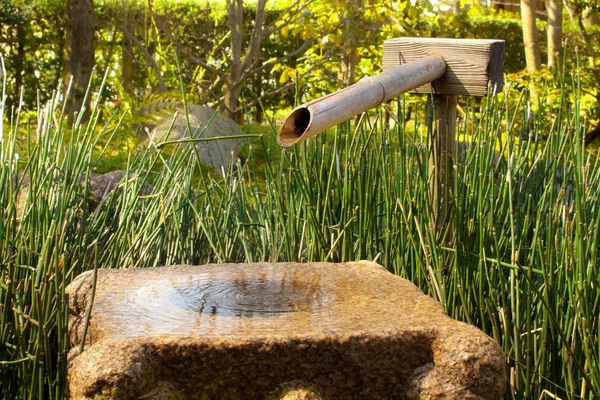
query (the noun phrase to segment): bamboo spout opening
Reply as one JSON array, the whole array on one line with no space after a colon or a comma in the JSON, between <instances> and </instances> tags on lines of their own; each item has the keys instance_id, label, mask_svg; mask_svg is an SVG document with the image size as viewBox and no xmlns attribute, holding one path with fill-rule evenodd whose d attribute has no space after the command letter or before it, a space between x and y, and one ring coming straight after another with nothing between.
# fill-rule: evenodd
<instances>
[{"instance_id":1,"label":"bamboo spout opening","mask_svg":"<svg viewBox=\"0 0 600 400\"><path fill-rule=\"evenodd\" d=\"M278 134L278 140L281 145L287 147L312 137L351 118L407 91L416 88L433 81L443 76L446 70L446 63L443 57L435 55L430 55L361 80L353 85L304 104L296 108L286 117Z\"/></svg>"},{"instance_id":2,"label":"bamboo spout opening","mask_svg":"<svg viewBox=\"0 0 600 400\"><path fill-rule=\"evenodd\" d=\"M294 144L299 141L309 128L312 120L312 115L308 108L304 107L300 107L292 111L286 118L279 134L279 140L282 145L289 146Z\"/></svg>"}]
</instances>

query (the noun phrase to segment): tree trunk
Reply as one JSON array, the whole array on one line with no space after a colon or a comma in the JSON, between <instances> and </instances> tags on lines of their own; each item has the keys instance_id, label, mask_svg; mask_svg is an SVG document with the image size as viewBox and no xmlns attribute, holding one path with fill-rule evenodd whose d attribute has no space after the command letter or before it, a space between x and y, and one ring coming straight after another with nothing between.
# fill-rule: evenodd
<instances>
[{"instance_id":1,"label":"tree trunk","mask_svg":"<svg viewBox=\"0 0 600 400\"><path fill-rule=\"evenodd\" d=\"M15 90L11 97L9 100L9 104L12 106L18 106L21 91L23 87L23 76L25 65L25 61L26 57L25 48L27 37L26 39L25 23L21 20L17 25L17 38L18 42L17 53L15 59Z\"/></svg>"},{"instance_id":2,"label":"tree trunk","mask_svg":"<svg viewBox=\"0 0 600 400\"><path fill-rule=\"evenodd\" d=\"M460 1L461 0L454 0L453 7L453 13L455 14L459 14L461 12Z\"/></svg>"},{"instance_id":3,"label":"tree trunk","mask_svg":"<svg viewBox=\"0 0 600 400\"><path fill-rule=\"evenodd\" d=\"M227 79L224 96L223 102L224 108L224 114L228 117L237 122L240 122L242 116L239 110L239 97L243 86L239 82L238 84L236 79Z\"/></svg>"},{"instance_id":4,"label":"tree trunk","mask_svg":"<svg viewBox=\"0 0 600 400\"><path fill-rule=\"evenodd\" d=\"M342 58L340 64L338 83L338 88L344 88L354 84L357 59L357 51L356 39L351 32L353 28L355 17L354 11L350 10L351 14L346 17L345 25L346 33L346 39L343 46L342 53Z\"/></svg>"},{"instance_id":5,"label":"tree trunk","mask_svg":"<svg viewBox=\"0 0 600 400\"><path fill-rule=\"evenodd\" d=\"M257 99L261 98L263 94L262 92L263 74L262 72L259 72L255 75L254 80L255 94ZM255 115L254 122L258 124L262 124L263 118L263 112L262 108L261 103L257 102L255 109Z\"/></svg>"},{"instance_id":6,"label":"tree trunk","mask_svg":"<svg viewBox=\"0 0 600 400\"><path fill-rule=\"evenodd\" d=\"M226 4L230 28L230 40L232 57L229 75L226 80L225 90L223 103L225 116L237 121L238 106L239 102L239 96L241 92L241 86L239 83L242 73L242 58L243 30L243 0L227 0Z\"/></svg>"},{"instance_id":7,"label":"tree trunk","mask_svg":"<svg viewBox=\"0 0 600 400\"><path fill-rule=\"evenodd\" d=\"M242 118L239 108L239 97L241 93L242 87L248 77L249 73L258 62L260 57L260 46L262 39L266 0L261 0L257 1L254 28L251 34L251 38L245 52L242 51L244 37L243 14L243 0L226 0L226 5L230 29L231 59L231 63L229 71L229 75L226 79L226 85L223 103L224 111L225 115L237 121Z\"/></svg>"},{"instance_id":8,"label":"tree trunk","mask_svg":"<svg viewBox=\"0 0 600 400\"><path fill-rule=\"evenodd\" d=\"M84 104L85 96L95 62L94 57L94 10L92 0L66 0L66 50L64 74L65 85L72 81L70 95L66 102L66 109L69 114L80 111L83 106L86 110L86 115L89 115L90 107L89 100Z\"/></svg>"},{"instance_id":9,"label":"tree trunk","mask_svg":"<svg viewBox=\"0 0 600 400\"><path fill-rule=\"evenodd\" d=\"M134 96L134 88L135 88L133 79L135 70L135 66L133 54L133 47L131 41L123 38L122 47L122 67L121 69L122 75L121 79L124 92L133 99Z\"/></svg>"},{"instance_id":10,"label":"tree trunk","mask_svg":"<svg viewBox=\"0 0 600 400\"><path fill-rule=\"evenodd\" d=\"M134 86L133 77L135 69L135 63L133 49L133 43L127 34L127 32L134 32L133 25L129 18L125 1L123 1L123 21L122 36L123 34L121 51L122 55L121 76L121 81L124 92L133 100L134 94Z\"/></svg>"},{"instance_id":11,"label":"tree trunk","mask_svg":"<svg viewBox=\"0 0 600 400\"><path fill-rule=\"evenodd\" d=\"M582 20L585 26L587 27L591 27L600 24L600 15L596 9L592 7L586 7L588 8L584 8L581 12L582 16Z\"/></svg>"},{"instance_id":12,"label":"tree trunk","mask_svg":"<svg viewBox=\"0 0 600 400\"><path fill-rule=\"evenodd\" d=\"M361 2L357 0L352 0L347 3L347 6L344 11L345 26L345 30L344 34L345 38L342 51L342 58L340 64L338 83L338 88L344 88L354 84L357 59L357 45L358 39L356 36L356 31L357 21L360 17L359 14L361 7Z\"/></svg>"},{"instance_id":13,"label":"tree trunk","mask_svg":"<svg viewBox=\"0 0 600 400\"><path fill-rule=\"evenodd\" d=\"M548 56L548 66L551 67L556 66L562 52L562 15L563 7L562 0L546 0L546 6L548 13L547 38L548 50L547 54Z\"/></svg>"},{"instance_id":14,"label":"tree trunk","mask_svg":"<svg viewBox=\"0 0 600 400\"><path fill-rule=\"evenodd\" d=\"M523 34L523 40L525 49L526 63L528 72L533 73L541 68L541 55L536 24L536 4L535 0L521 0L520 4L522 24Z\"/></svg>"},{"instance_id":15,"label":"tree trunk","mask_svg":"<svg viewBox=\"0 0 600 400\"><path fill-rule=\"evenodd\" d=\"M600 84L600 70L596 67L595 56L595 52L591 35L587 30L585 21L586 15L585 10L573 3L565 2L564 6L569 13L572 23L577 25L581 35L585 44L585 51L588 57L589 68L595 81L590 85L597 88ZM585 146L596 140L600 137L600 124L597 125L590 131L586 133L585 140ZM600 94L596 94L596 99L599 104L600 102ZM599 111L597 106L596 113Z\"/></svg>"},{"instance_id":16,"label":"tree trunk","mask_svg":"<svg viewBox=\"0 0 600 400\"><path fill-rule=\"evenodd\" d=\"M340 65L340 76L338 84L338 88L344 88L349 86L353 84L355 79L355 75L357 60L357 48L351 45L345 49L345 53L342 58Z\"/></svg>"}]
</instances>

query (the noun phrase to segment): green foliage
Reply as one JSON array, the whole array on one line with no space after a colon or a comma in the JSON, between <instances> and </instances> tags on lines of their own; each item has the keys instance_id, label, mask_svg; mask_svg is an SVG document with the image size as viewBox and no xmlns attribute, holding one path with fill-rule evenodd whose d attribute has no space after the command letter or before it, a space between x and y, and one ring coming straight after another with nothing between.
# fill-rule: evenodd
<instances>
[{"instance_id":1,"label":"green foliage","mask_svg":"<svg viewBox=\"0 0 600 400\"><path fill-rule=\"evenodd\" d=\"M57 87L62 72L64 39L62 18L64 5L51 1L43 3L43 8L39 4L8 0L0 2L0 55L4 60L6 70L9 71L6 91L8 98L7 105L11 107L18 107L22 90L23 92L23 108L28 109L35 109L38 101L45 102L50 98L53 89Z\"/></svg>"},{"instance_id":2,"label":"green foliage","mask_svg":"<svg viewBox=\"0 0 600 400\"><path fill-rule=\"evenodd\" d=\"M483 15L476 9L467 13L455 14L436 15L428 18L430 22L430 32L427 36L437 37L458 38L500 39L505 41L505 71L508 73L514 73L522 71L525 67L525 55L523 49L522 31L521 22L518 16L502 13L500 17L497 15ZM545 33L544 26L538 26L539 36L541 40L542 49L545 49L545 44L543 40Z\"/></svg>"},{"instance_id":3,"label":"green foliage","mask_svg":"<svg viewBox=\"0 0 600 400\"><path fill-rule=\"evenodd\" d=\"M428 2L399 1L391 3L372 0L364 4L359 13L337 0L315 1L287 25L277 20L289 16L289 4L284 2L270 3L266 18L267 26L274 23L279 28L263 39L260 62L273 61L296 49L307 38L317 38L305 53L261 71L246 82L242 95L243 103L250 107L258 107L256 99L260 98L265 110L288 109L298 101L309 100L337 89L342 49L347 45L358 46L356 79L379 72L381 68L383 39L401 36L502 38L506 41L506 72L517 73L523 69L522 35L518 16L497 10L492 11L473 6L467 12L456 15L436 13ZM180 79L187 94L187 101L219 107L218 97L222 94L223 80L196 62L198 58L220 71L227 71L229 28L223 1L200 2L187 0L150 2L128 1L125 14L121 1L96 2L96 58L101 77L106 70L110 72L102 101L106 103L121 103L135 110L148 96L159 92L159 82L156 72L149 64L143 48L156 62L168 91L180 91ZM23 107L35 110L38 100L44 103L59 84L62 73L64 45L64 27L62 2L50 1L28 3L15 0L1 3L0 51L4 55L9 77L9 106L18 104L20 86L25 89ZM574 60L572 51L581 43L581 39L565 18L566 33L571 51L567 60ZM249 40L255 8L254 3L247 3L244 10L245 40ZM128 46L121 29L126 16L128 29L135 35L143 49L135 44ZM293 90L264 97L284 86ZM539 23L540 39L544 39L544 25ZM126 74L124 66L128 62L133 70ZM344 24L347 18L353 19L351 25Z\"/></svg>"},{"instance_id":4,"label":"green foliage","mask_svg":"<svg viewBox=\"0 0 600 400\"><path fill-rule=\"evenodd\" d=\"M3 189L0 194L0 393L3 398L39 398L60 399L64 397L64 391L68 344L66 299L64 293L65 285L81 272L90 261L87 246L97 242L101 235L98 231L88 236L101 221L94 218L87 206L87 189L80 178L88 176L95 168L94 154L101 135L109 133L107 129L115 115L108 119L98 135L93 134L100 119L97 106L92 112L90 123L84 126L79 119L71 125L60 115L60 102L54 97L38 111L39 119L35 129L31 131L31 121L21 116L18 109L7 115L10 125L0 127L0 179ZM3 91L7 88L5 77Z\"/></svg>"},{"instance_id":5,"label":"green foliage","mask_svg":"<svg viewBox=\"0 0 600 400\"><path fill-rule=\"evenodd\" d=\"M476 32L478 38L490 39L501 38L505 41L505 71L508 73L514 73L522 71L526 65L522 39L522 27L519 20L511 19L498 19L493 17L483 18L473 18L471 24L468 29L471 32ZM546 47L544 39L545 35L545 31L543 27L538 27L538 35L541 40L540 43L542 50Z\"/></svg>"},{"instance_id":6,"label":"green foliage","mask_svg":"<svg viewBox=\"0 0 600 400\"><path fill-rule=\"evenodd\" d=\"M267 10L266 25L274 24L277 28L263 39L260 62L274 61L297 48L307 38L317 38L306 52L259 72L247 81L242 92L243 104L250 108L257 107L259 98L266 111L288 109L299 101L309 100L337 89L342 51L347 46L357 46L356 79L379 72L381 67L383 41L392 37L407 36L479 38L500 38L506 41L506 73L519 73L525 66L519 15L472 5L467 11L457 15L436 12L428 1L362 2L359 8L348 6L349 2L334 0L321 0L313 2L288 23L282 23L290 14L291 2L271 2ZM180 80L187 94L187 101L219 107L224 84L213 72L197 64L198 58L220 71L228 71L229 28L224 1L127 1L125 10L121 1L96 2L96 61L100 76L110 70L102 102L124 104L135 110L149 96L160 91L158 74L149 64L145 51L155 60L168 91L180 91ZM59 85L64 61L64 4L55 0L27 2L12 0L0 4L0 52L4 57L8 75L8 106L17 106L20 96L20 87L24 89L24 109L35 110L39 101L44 104ZM564 27L568 52L566 60L570 68L575 66L575 49L579 48L582 66L587 65L588 55L579 30L565 16ZM598 116L598 103L593 93L597 85L591 67L589 74L583 74L585 90L591 93L588 103L590 116ZM244 7L245 42L249 40L256 4L249 2ZM120 28L127 19L127 27L140 43L129 45ZM600 50L596 39L598 28L587 27L596 53ZM545 25L539 20L540 42L545 49ZM292 90L267 96L285 86ZM131 72L125 72L124 64L131 65Z\"/></svg>"}]
</instances>

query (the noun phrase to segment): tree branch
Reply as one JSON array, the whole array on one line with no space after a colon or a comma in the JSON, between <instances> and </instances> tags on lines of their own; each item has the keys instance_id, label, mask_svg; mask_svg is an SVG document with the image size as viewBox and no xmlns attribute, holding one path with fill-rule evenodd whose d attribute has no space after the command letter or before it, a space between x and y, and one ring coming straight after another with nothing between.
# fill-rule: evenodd
<instances>
[{"instance_id":1,"label":"tree branch","mask_svg":"<svg viewBox=\"0 0 600 400\"><path fill-rule=\"evenodd\" d=\"M243 36L243 0L226 0L226 6L230 28L231 33L230 36L230 40L232 55L232 71L239 67L239 63L241 59L241 52Z\"/></svg>"},{"instance_id":2,"label":"tree branch","mask_svg":"<svg viewBox=\"0 0 600 400\"><path fill-rule=\"evenodd\" d=\"M296 82L291 82L293 83L288 84L277 89L266 93L257 98L246 105L248 107L253 107L257 105L259 101L260 101L266 98L271 97L278 94L283 93L291 89L295 86Z\"/></svg>"},{"instance_id":3,"label":"tree branch","mask_svg":"<svg viewBox=\"0 0 600 400\"><path fill-rule=\"evenodd\" d=\"M298 49L273 61L267 62L260 66L254 69L248 71L244 74L240 80L243 81L248 78L248 77L268 68L280 63L290 58L302 53L308 49L312 43L313 39L312 38L306 40Z\"/></svg>"},{"instance_id":4,"label":"tree branch","mask_svg":"<svg viewBox=\"0 0 600 400\"><path fill-rule=\"evenodd\" d=\"M127 29L123 24L121 29L125 37L138 47L148 61L148 62L155 72L159 81L159 87L162 92L166 92L167 88L163 77L159 67L155 60L144 45L130 32Z\"/></svg>"},{"instance_id":5,"label":"tree branch","mask_svg":"<svg viewBox=\"0 0 600 400\"><path fill-rule=\"evenodd\" d=\"M172 33L168 24L164 24L155 19L155 21L161 32L163 32L167 37L175 46L180 54L184 55L192 62L204 68L210 72L222 78L225 76L225 73L210 65L206 62L199 58L191 54L191 52L185 49L178 40L176 40Z\"/></svg>"},{"instance_id":6,"label":"tree branch","mask_svg":"<svg viewBox=\"0 0 600 400\"><path fill-rule=\"evenodd\" d=\"M222 109L223 100L223 96L220 96L215 93L211 88L198 81L194 81L194 84L201 88L203 90L210 94L213 98L218 104L220 109L221 107Z\"/></svg>"},{"instance_id":7,"label":"tree branch","mask_svg":"<svg viewBox=\"0 0 600 400\"><path fill-rule=\"evenodd\" d=\"M251 39L246 51L240 70L241 74L245 75L246 71L248 70L258 62L260 51L260 45L262 41L264 26L263 28L265 12L266 0L259 0L256 7L255 22Z\"/></svg>"},{"instance_id":8,"label":"tree branch","mask_svg":"<svg viewBox=\"0 0 600 400\"><path fill-rule=\"evenodd\" d=\"M225 82L224 78L219 77L214 83L210 85L210 89L213 91L219 91L225 83Z\"/></svg>"},{"instance_id":9,"label":"tree branch","mask_svg":"<svg viewBox=\"0 0 600 400\"><path fill-rule=\"evenodd\" d=\"M296 81L291 83L284 86L274 90L266 93L260 96L256 99L248 103L246 107L251 107L256 105L261 100L265 98L273 96L282 93L291 89L295 87ZM306 71L299 76L296 80L298 81L300 80L310 73L316 68L324 64L330 60L328 58L317 63L312 66ZM324 80L324 78L320 80Z\"/></svg>"},{"instance_id":10,"label":"tree branch","mask_svg":"<svg viewBox=\"0 0 600 400\"><path fill-rule=\"evenodd\" d=\"M285 13L280 14L280 16L271 23L265 28L263 32L264 36L267 36L276 31L280 30L284 27L289 25L296 20L297 16L306 9L309 8L307 7L315 1L311 0L304 2L303 0L299 0L289 7L290 8L297 7L285 20L282 18ZM277 23L281 21L285 21L280 24Z\"/></svg>"},{"instance_id":11,"label":"tree branch","mask_svg":"<svg viewBox=\"0 0 600 400\"><path fill-rule=\"evenodd\" d=\"M594 77L596 81L596 85L600 85L600 71L598 71L595 61L593 45L590 36L587 31L583 22L582 17L582 13L579 13L577 20L578 26L584 40L586 52L588 56L588 61Z\"/></svg>"},{"instance_id":12,"label":"tree branch","mask_svg":"<svg viewBox=\"0 0 600 400\"><path fill-rule=\"evenodd\" d=\"M221 78L225 77L226 74L214 67L208 64L202 60L192 55L188 52L181 49L176 43L176 46L180 52L180 53L184 53L189 60L199 65L214 74L218 76Z\"/></svg>"}]
</instances>

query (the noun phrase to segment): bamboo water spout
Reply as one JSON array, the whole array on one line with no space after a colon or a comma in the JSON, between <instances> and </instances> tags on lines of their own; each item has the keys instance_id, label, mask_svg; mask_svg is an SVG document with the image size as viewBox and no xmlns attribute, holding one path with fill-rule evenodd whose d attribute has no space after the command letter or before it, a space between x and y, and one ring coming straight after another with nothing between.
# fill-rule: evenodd
<instances>
[{"instance_id":1,"label":"bamboo water spout","mask_svg":"<svg viewBox=\"0 0 600 400\"><path fill-rule=\"evenodd\" d=\"M316 135L356 115L366 111L407 91L415 89L444 75L446 68L446 63L443 57L436 55L431 55L387 70L379 74L365 78L349 87L297 107L287 116L278 134L278 140L280 144L287 147Z\"/></svg>"}]
</instances>

